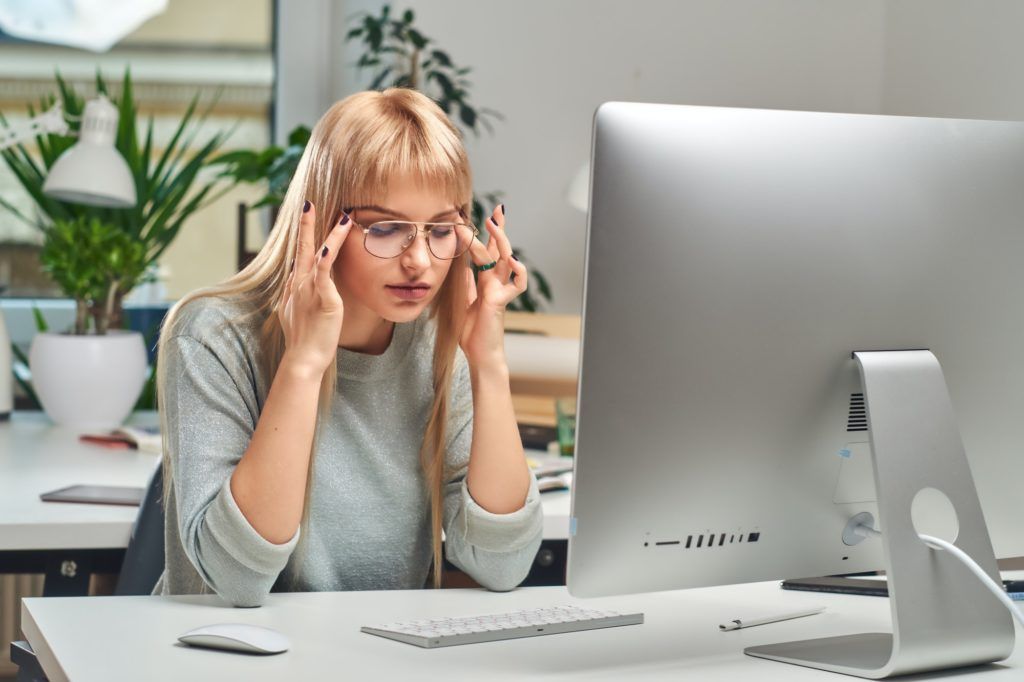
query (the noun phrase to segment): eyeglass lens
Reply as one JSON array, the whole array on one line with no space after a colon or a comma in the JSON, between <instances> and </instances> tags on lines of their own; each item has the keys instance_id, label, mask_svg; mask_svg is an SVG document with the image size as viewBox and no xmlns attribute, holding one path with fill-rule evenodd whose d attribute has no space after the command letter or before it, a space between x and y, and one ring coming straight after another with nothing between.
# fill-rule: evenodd
<instances>
[{"instance_id":1,"label":"eyeglass lens","mask_svg":"<svg viewBox=\"0 0 1024 682\"><path fill-rule=\"evenodd\" d=\"M419 226L415 223L402 221L387 221L370 224L365 237L365 247L372 255L383 258L391 258L399 255L414 241ZM426 225L428 247L435 257L442 259L453 259L463 254L470 246L473 236L472 226L458 223L431 223Z\"/></svg>"}]
</instances>

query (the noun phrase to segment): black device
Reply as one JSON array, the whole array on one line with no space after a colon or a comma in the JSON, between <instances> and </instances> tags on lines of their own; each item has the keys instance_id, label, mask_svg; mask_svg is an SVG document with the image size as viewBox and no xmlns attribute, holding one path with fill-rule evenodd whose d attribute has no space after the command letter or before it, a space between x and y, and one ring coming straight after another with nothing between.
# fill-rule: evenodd
<instances>
[{"instance_id":1,"label":"black device","mask_svg":"<svg viewBox=\"0 0 1024 682\"><path fill-rule=\"evenodd\" d=\"M139 506L146 490L140 487L115 486L74 485L65 488L40 494L40 499L44 501L55 502L122 505L129 506Z\"/></svg>"},{"instance_id":2,"label":"black device","mask_svg":"<svg viewBox=\"0 0 1024 682\"><path fill-rule=\"evenodd\" d=\"M888 597L887 582L883 579L875 579L839 576L825 576L812 578L788 579L781 583L782 589L802 591L823 592ZM1024 581L1002 580L1004 588L1009 593L1024 592Z\"/></svg>"}]
</instances>

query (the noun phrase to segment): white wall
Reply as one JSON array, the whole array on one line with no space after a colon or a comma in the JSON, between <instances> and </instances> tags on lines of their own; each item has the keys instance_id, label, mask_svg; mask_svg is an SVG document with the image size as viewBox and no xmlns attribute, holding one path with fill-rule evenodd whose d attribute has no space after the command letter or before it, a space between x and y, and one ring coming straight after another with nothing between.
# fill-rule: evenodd
<instances>
[{"instance_id":1,"label":"white wall","mask_svg":"<svg viewBox=\"0 0 1024 682\"><path fill-rule=\"evenodd\" d=\"M335 99L333 91L333 62L339 59L339 54L331 49L332 45L341 44L341 38L332 36L333 14L343 6L342 0L278 0L276 7L275 99L274 106L274 141L279 144L285 141L289 132L299 124L311 126Z\"/></svg>"},{"instance_id":2,"label":"white wall","mask_svg":"<svg viewBox=\"0 0 1024 682\"><path fill-rule=\"evenodd\" d=\"M887 41L882 106L885 114L1015 120L1024 118L1024 86L1020 68L1024 61L1024 4L1017 0L902 0L886 4Z\"/></svg>"},{"instance_id":3,"label":"white wall","mask_svg":"<svg viewBox=\"0 0 1024 682\"><path fill-rule=\"evenodd\" d=\"M416 24L459 64L471 66L475 102L502 111L507 121L498 124L495 136L467 140L478 190L504 189L510 237L551 281L555 294L554 312L580 312L585 218L564 201L568 181L589 155L592 113L602 101L621 100L875 113L880 110L886 15L883 0L852 2L837 0L685 0L577 0L512 2L495 0L411 0L394 4L395 9L413 8L417 14ZM330 59L354 61L351 49L334 52L348 27L345 18L360 10L378 11L380 0L347 0L331 6ZM352 69L333 71L332 98L340 98L365 86L369 79L356 80ZM294 4L289 0L281 11L306 11L323 0L303 0L306 10L286 10ZM308 84L311 102L319 90ZM298 58L309 60L307 49Z\"/></svg>"}]
</instances>

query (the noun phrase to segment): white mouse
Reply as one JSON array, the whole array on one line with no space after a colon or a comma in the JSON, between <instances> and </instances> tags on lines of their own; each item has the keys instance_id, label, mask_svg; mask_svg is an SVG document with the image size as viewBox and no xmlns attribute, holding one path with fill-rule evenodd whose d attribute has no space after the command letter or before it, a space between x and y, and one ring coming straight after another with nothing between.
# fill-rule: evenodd
<instances>
[{"instance_id":1,"label":"white mouse","mask_svg":"<svg viewBox=\"0 0 1024 682\"><path fill-rule=\"evenodd\" d=\"M202 647L262 654L277 654L287 651L291 644L286 636L272 629L256 625L236 623L223 623L204 626L189 631L178 637L179 641L189 645Z\"/></svg>"}]
</instances>

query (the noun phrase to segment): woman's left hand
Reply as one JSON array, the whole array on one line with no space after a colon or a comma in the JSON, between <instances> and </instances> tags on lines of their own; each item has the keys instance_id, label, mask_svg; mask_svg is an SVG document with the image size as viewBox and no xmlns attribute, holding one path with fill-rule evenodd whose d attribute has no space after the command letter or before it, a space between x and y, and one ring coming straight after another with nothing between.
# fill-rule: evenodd
<instances>
[{"instance_id":1,"label":"woman's left hand","mask_svg":"<svg viewBox=\"0 0 1024 682\"><path fill-rule=\"evenodd\" d=\"M493 268L480 272L474 281L472 270L468 270L468 285L467 316L460 343L470 365L475 366L492 362L504 363L504 313L506 305L527 289L528 276L526 267L513 257L510 243L505 232L504 204L501 204L485 222L490 238L486 246L476 238L469 249L474 263L479 266L495 263Z\"/></svg>"}]
</instances>

